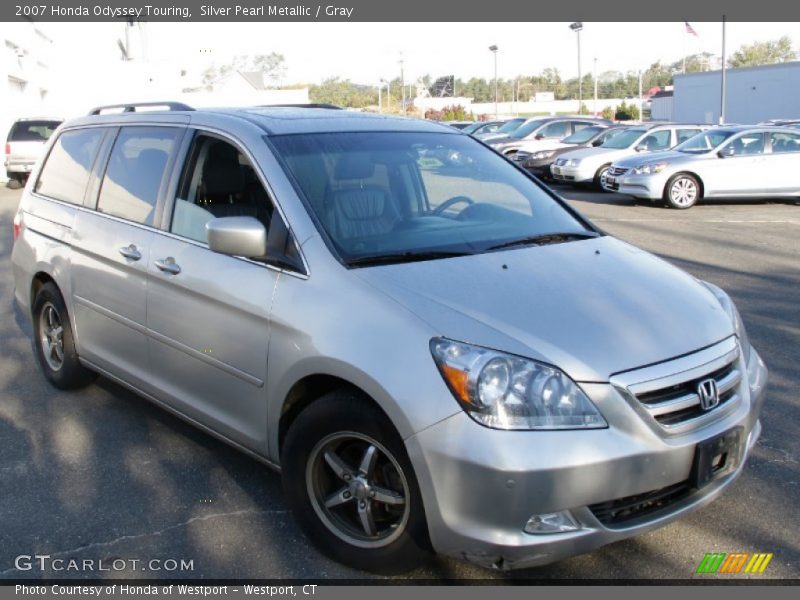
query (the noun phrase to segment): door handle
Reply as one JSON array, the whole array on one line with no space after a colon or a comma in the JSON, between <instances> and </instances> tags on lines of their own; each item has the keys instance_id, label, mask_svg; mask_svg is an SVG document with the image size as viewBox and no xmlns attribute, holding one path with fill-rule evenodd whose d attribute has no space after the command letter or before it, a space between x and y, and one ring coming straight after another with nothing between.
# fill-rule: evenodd
<instances>
[{"instance_id":1,"label":"door handle","mask_svg":"<svg viewBox=\"0 0 800 600\"><path fill-rule=\"evenodd\" d=\"M179 274L181 272L181 268L175 262L174 257L166 257L168 258L156 260L155 263L156 267L163 272L175 275Z\"/></svg>"},{"instance_id":2,"label":"door handle","mask_svg":"<svg viewBox=\"0 0 800 600\"><path fill-rule=\"evenodd\" d=\"M119 248L119 253L124 257L133 261L137 261L141 259L142 255L138 248L133 244L128 245L130 246Z\"/></svg>"}]
</instances>

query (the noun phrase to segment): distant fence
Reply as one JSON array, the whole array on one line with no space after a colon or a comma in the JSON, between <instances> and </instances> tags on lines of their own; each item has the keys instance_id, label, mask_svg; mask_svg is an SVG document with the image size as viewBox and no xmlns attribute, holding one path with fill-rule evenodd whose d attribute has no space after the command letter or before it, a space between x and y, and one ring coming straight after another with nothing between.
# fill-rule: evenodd
<instances>
[{"instance_id":1,"label":"distant fence","mask_svg":"<svg viewBox=\"0 0 800 600\"><path fill-rule=\"evenodd\" d=\"M499 102L495 110L495 102L483 103L474 103L471 98L462 97L450 98L437 98L414 98L414 107L423 110L431 109L441 110L444 106L459 105L478 116L482 114L491 115L497 114L506 116L519 114L530 115L540 114L544 115L575 114L579 112L579 100L571 100L512 102ZM590 113L600 113L606 106L614 109L622 103L638 105L638 99L598 99L596 103L593 98L584 98L583 103Z\"/></svg>"}]
</instances>

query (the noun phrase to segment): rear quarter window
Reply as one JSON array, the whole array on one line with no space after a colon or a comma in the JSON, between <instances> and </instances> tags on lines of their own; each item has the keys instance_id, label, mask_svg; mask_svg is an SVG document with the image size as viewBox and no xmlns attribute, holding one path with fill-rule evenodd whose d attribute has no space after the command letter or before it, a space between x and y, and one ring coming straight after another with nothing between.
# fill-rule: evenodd
<instances>
[{"instance_id":1,"label":"rear quarter window","mask_svg":"<svg viewBox=\"0 0 800 600\"><path fill-rule=\"evenodd\" d=\"M75 204L82 204L91 169L105 131L98 128L65 131L57 139L51 149L34 188L35 192L55 199Z\"/></svg>"}]
</instances>

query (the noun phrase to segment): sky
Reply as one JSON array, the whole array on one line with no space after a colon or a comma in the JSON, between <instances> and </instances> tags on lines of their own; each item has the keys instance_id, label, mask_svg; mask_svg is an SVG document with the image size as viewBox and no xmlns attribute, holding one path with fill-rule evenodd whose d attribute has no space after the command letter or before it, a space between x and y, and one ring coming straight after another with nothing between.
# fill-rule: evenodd
<instances>
[{"instance_id":1,"label":"sky","mask_svg":"<svg viewBox=\"0 0 800 600\"><path fill-rule=\"evenodd\" d=\"M401 55L407 83L425 74L436 76L452 74L464 79L474 76L492 79L495 65L488 46L498 44L498 77L505 78L538 73L548 67L556 67L565 78L577 76L577 37L566 23L263 23L149 23L145 25L148 60L180 62L197 73L212 63L223 64L235 55L277 52L285 55L286 76L283 83L317 83L333 75L359 83L377 85L379 80L399 77ZM676 62L683 56L703 51L721 54L722 24L692 21L697 37L687 34L683 21L671 23L585 23L581 36L581 62L584 75L592 70L595 57L598 72L646 69L653 61ZM45 29L58 46L55 68L63 72L73 68L103 67L119 60L116 40L124 36L122 23L49 23ZM744 44L790 36L796 49L800 46L799 23L733 23L727 23L728 55Z\"/></svg>"}]
</instances>

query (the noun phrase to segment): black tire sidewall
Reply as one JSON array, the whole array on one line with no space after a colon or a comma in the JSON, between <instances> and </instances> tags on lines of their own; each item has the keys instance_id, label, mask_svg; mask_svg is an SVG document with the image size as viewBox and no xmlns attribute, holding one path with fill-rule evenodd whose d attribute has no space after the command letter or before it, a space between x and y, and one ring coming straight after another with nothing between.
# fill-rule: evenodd
<instances>
[{"instance_id":1,"label":"black tire sidewall","mask_svg":"<svg viewBox=\"0 0 800 600\"><path fill-rule=\"evenodd\" d=\"M687 173L677 173L668 180L664 190L663 200L668 207L680 210L688 209L696 205L699 200L701 199L700 184L697 178ZM672 187L677 180L682 178L687 178L692 180L697 188L697 194L693 203L685 206L678 205L673 203L670 192Z\"/></svg>"},{"instance_id":2,"label":"black tire sidewall","mask_svg":"<svg viewBox=\"0 0 800 600\"><path fill-rule=\"evenodd\" d=\"M34 299L32 307L33 341L35 354L44 375L53 386L60 389L73 389L85 386L97 376L80 363L75 345L71 324L65 302L59 290L52 282L47 282L39 289ZM61 369L55 371L50 367L45 359L41 345L39 327L42 309L48 301L54 306L58 314L63 331L62 336L64 359Z\"/></svg>"},{"instance_id":3,"label":"black tire sidewall","mask_svg":"<svg viewBox=\"0 0 800 600\"><path fill-rule=\"evenodd\" d=\"M419 566L429 554L430 546L420 490L403 442L386 416L368 400L351 391L334 391L315 401L298 416L288 432L282 451L282 472L284 492L299 525L314 544L324 554L348 566L380 574L400 574ZM360 548L346 543L329 530L317 515L311 503L306 483L306 468L311 452L318 442L328 435L343 431L350 431L367 435L380 443L391 453L403 470L410 492L411 510L405 531L399 538L387 546L378 548Z\"/></svg>"}]
</instances>

